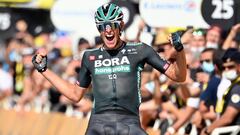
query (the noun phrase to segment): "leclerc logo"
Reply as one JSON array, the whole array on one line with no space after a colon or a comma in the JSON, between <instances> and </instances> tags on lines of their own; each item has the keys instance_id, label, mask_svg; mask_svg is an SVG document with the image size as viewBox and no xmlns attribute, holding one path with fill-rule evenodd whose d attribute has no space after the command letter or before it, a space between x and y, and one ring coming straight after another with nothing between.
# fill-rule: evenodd
<instances>
[{"instance_id":1,"label":"leclerc logo","mask_svg":"<svg viewBox=\"0 0 240 135\"><path fill-rule=\"evenodd\" d=\"M184 6L185 11L190 12L192 12L196 10L197 8L197 4L193 1L188 1L184 3L183 8Z\"/></svg>"}]
</instances>

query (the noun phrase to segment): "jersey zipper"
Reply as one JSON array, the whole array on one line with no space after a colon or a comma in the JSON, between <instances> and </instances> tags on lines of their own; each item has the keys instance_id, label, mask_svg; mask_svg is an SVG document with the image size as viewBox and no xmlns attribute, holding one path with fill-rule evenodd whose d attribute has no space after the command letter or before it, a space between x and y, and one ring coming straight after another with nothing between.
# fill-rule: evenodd
<instances>
[{"instance_id":1,"label":"jersey zipper","mask_svg":"<svg viewBox=\"0 0 240 135\"><path fill-rule=\"evenodd\" d=\"M113 78L114 75L112 62L111 65L111 71L112 79L113 93L113 101L115 106L117 102L117 98L116 87L116 81L114 77ZM112 56L110 56L111 62L112 60Z\"/></svg>"}]
</instances>

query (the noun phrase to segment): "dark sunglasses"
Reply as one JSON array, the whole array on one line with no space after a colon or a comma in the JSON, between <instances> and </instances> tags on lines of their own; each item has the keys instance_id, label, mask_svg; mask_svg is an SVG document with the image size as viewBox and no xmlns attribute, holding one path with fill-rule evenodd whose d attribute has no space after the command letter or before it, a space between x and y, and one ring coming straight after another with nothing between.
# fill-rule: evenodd
<instances>
[{"instance_id":1,"label":"dark sunglasses","mask_svg":"<svg viewBox=\"0 0 240 135\"><path fill-rule=\"evenodd\" d=\"M223 66L223 70L227 69L231 69L230 70L235 68L237 66L235 65L229 65L227 66Z\"/></svg>"},{"instance_id":2,"label":"dark sunglasses","mask_svg":"<svg viewBox=\"0 0 240 135\"><path fill-rule=\"evenodd\" d=\"M161 47L160 47L156 49L158 50L157 51L158 53L165 52L165 49Z\"/></svg>"},{"instance_id":3,"label":"dark sunglasses","mask_svg":"<svg viewBox=\"0 0 240 135\"><path fill-rule=\"evenodd\" d=\"M206 60L200 60L201 65L204 61L205 62L209 63L213 61L209 59L204 59Z\"/></svg>"},{"instance_id":4,"label":"dark sunglasses","mask_svg":"<svg viewBox=\"0 0 240 135\"><path fill-rule=\"evenodd\" d=\"M118 21L114 21L116 22L108 22L97 24L96 23L97 28L99 31L100 32L105 31L109 26L111 29L115 29L120 28L120 22Z\"/></svg>"},{"instance_id":5,"label":"dark sunglasses","mask_svg":"<svg viewBox=\"0 0 240 135\"><path fill-rule=\"evenodd\" d=\"M200 30L195 30L193 33L194 36L203 36L205 34L204 31Z\"/></svg>"}]
</instances>

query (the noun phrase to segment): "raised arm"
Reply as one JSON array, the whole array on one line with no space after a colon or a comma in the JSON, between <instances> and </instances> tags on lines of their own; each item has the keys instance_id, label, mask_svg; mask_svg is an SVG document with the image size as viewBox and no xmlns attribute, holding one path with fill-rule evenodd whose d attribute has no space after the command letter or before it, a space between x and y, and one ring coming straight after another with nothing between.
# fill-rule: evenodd
<instances>
[{"instance_id":1,"label":"raised arm","mask_svg":"<svg viewBox=\"0 0 240 135\"><path fill-rule=\"evenodd\" d=\"M186 59L184 50L183 45L181 41L180 35L177 33L172 33L174 34L170 35L169 39L174 48L175 48L176 52L175 59L174 57L175 61L176 62L172 62L172 63L166 71L165 74L167 76L171 79L177 82L184 82L186 79L187 67L186 63Z\"/></svg>"},{"instance_id":2,"label":"raised arm","mask_svg":"<svg viewBox=\"0 0 240 135\"><path fill-rule=\"evenodd\" d=\"M224 50L228 50L226 49L231 48L233 42L235 37L236 37L237 34L240 30L240 23L239 23L235 25L231 28L231 29L226 39L223 44L222 49Z\"/></svg>"},{"instance_id":3,"label":"raised arm","mask_svg":"<svg viewBox=\"0 0 240 135\"><path fill-rule=\"evenodd\" d=\"M42 72L42 75L55 87L56 87L57 90L62 94L68 98L72 101L75 102L79 102L83 96L85 92L88 89L86 88L80 87L77 83L73 84L68 82L69 81L64 80L56 75L55 73L48 69L44 72Z\"/></svg>"},{"instance_id":4,"label":"raised arm","mask_svg":"<svg viewBox=\"0 0 240 135\"><path fill-rule=\"evenodd\" d=\"M184 82L186 79L186 67L187 69L185 54L183 49L182 51L178 52L177 51L176 57L176 61L171 63L168 69L166 70L165 75L167 76L174 81L179 82Z\"/></svg>"},{"instance_id":5,"label":"raised arm","mask_svg":"<svg viewBox=\"0 0 240 135\"><path fill-rule=\"evenodd\" d=\"M47 69L47 55L46 51L42 51L44 50L40 51L34 56L32 60L35 68L53 85L59 92L74 102L76 102L80 101L84 94L87 88L80 87L77 83L75 84L73 84L63 79L58 76L53 72L51 70Z\"/></svg>"}]
</instances>

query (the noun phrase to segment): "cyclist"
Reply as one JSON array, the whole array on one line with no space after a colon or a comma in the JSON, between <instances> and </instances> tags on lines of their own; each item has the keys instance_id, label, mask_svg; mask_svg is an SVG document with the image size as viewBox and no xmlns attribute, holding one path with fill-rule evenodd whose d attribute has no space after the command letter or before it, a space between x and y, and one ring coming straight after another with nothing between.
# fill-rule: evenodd
<instances>
[{"instance_id":1,"label":"cyclist","mask_svg":"<svg viewBox=\"0 0 240 135\"><path fill-rule=\"evenodd\" d=\"M91 50L85 52L83 56L81 67L79 74L79 83L71 84L59 77L47 68L47 56L45 51L39 51L33 58L33 63L36 69L46 78L64 95L73 101L78 102L82 98L91 82L92 83L94 99L94 105L86 133L88 135L102 135L106 134L111 135L119 134L130 135L146 135L146 132L141 128L139 118L139 106L141 102L140 85L140 74L146 62L173 80L179 82L183 82L186 77L186 63L184 50L180 40L180 36L176 34L170 37L170 41L175 43L173 45L176 51L176 62L171 63L161 58L150 46L143 43L132 43L121 40L120 36L123 30L124 24L122 11L120 7L111 3L99 7L95 13L95 19L96 25L99 31L104 44L99 48Z\"/></svg>"}]
</instances>

